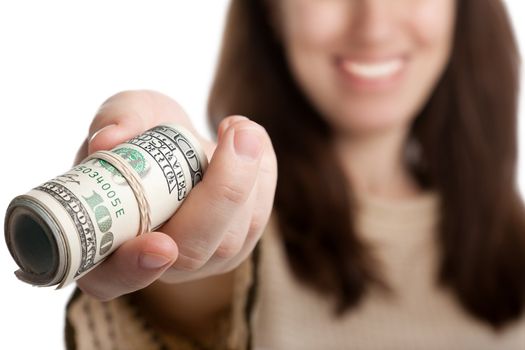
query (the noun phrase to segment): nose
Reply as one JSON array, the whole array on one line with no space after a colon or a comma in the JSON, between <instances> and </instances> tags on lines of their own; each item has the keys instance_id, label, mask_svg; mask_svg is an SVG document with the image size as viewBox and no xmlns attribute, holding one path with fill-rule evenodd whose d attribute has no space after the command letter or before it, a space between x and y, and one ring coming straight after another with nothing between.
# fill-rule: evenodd
<instances>
[{"instance_id":1,"label":"nose","mask_svg":"<svg viewBox=\"0 0 525 350\"><path fill-rule=\"evenodd\" d=\"M354 0L354 5L352 9L353 22L352 20L352 33L354 38L361 44L367 46L387 42L391 38L394 28L396 0Z\"/></svg>"}]
</instances>

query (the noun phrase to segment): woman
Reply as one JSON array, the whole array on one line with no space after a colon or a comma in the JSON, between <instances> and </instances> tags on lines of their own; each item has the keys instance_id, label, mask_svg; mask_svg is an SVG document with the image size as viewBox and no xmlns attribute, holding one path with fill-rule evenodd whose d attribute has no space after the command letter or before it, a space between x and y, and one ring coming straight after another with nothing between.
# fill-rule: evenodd
<instances>
[{"instance_id":1,"label":"woman","mask_svg":"<svg viewBox=\"0 0 525 350\"><path fill-rule=\"evenodd\" d=\"M218 133L217 145L201 140L212 160L203 181L190 193L183 206L158 232L145 234L123 245L110 258L78 282L79 288L68 307L67 341L71 348L192 348L346 349L521 349L525 347L525 319L523 315L525 296L525 224L523 204L516 188L516 115L519 57L504 6L499 0L423 0L419 1L339 0L232 0L221 56L209 103L210 118ZM91 125L90 136L79 155L110 147L165 120L192 126L177 104L166 96L148 90L119 93L104 103Z\"/></svg>"}]
</instances>

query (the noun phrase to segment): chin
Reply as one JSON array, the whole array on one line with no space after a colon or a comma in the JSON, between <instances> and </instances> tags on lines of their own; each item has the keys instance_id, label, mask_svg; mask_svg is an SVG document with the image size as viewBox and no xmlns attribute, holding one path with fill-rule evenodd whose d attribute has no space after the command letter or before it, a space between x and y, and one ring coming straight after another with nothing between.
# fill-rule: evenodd
<instances>
[{"instance_id":1,"label":"chin","mask_svg":"<svg viewBox=\"0 0 525 350\"><path fill-rule=\"evenodd\" d=\"M401 127L405 127L413 120L400 113L392 113L392 111L379 110L373 111L369 110L365 112L359 111L346 112L339 118L332 119L329 123L339 130L346 132L344 133L361 134L366 134L380 132Z\"/></svg>"}]
</instances>

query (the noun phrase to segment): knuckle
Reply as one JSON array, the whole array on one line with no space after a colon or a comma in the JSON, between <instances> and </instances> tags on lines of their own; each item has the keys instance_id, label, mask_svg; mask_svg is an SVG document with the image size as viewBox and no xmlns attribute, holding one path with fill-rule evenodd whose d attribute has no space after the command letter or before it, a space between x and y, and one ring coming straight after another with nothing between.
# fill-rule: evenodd
<instances>
[{"instance_id":1,"label":"knuckle","mask_svg":"<svg viewBox=\"0 0 525 350\"><path fill-rule=\"evenodd\" d=\"M239 183L224 183L217 186L215 190L216 195L218 200L225 200L233 204L239 205L244 203L247 201L249 194L247 191L245 191Z\"/></svg>"},{"instance_id":2,"label":"knuckle","mask_svg":"<svg viewBox=\"0 0 525 350\"><path fill-rule=\"evenodd\" d=\"M189 251L179 253L179 256L174 266L176 269L184 271L193 272L198 270L202 268L206 263L208 259L204 255L200 253L195 253L197 252L191 250Z\"/></svg>"},{"instance_id":3,"label":"knuckle","mask_svg":"<svg viewBox=\"0 0 525 350\"><path fill-rule=\"evenodd\" d=\"M215 256L221 259L230 259L234 257L241 251L243 244L242 240L232 235L231 237L228 237L220 244L215 253Z\"/></svg>"},{"instance_id":4,"label":"knuckle","mask_svg":"<svg viewBox=\"0 0 525 350\"><path fill-rule=\"evenodd\" d=\"M255 214L250 223L250 224L248 232L247 239L251 240L259 236L260 233L262 232L266 225L266 220L261 217Z\"/></svg>"},{"instance_id":5,"label":"knuckle","mask_svg":"<svg viewBox=\"0 0 525 350\"><path fill-rule=\"evenodd\" d=\"M232 271L236 269L247 260L250 255L253 248L254 247L250 247L246 246L235 258L229 260L226 265L223 266L221 270L223 273L227 273Z\"/></svg>"}]
</instances>

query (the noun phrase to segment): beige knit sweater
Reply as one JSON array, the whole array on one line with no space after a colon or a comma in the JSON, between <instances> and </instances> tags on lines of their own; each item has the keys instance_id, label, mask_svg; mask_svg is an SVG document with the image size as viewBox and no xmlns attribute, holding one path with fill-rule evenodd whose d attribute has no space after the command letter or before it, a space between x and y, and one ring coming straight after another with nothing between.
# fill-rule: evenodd
<instances>
[{"instance_id":1,"label":"beige knit sweater","mask_svg":"<svg viewBox=\"0 0 525 350\"><path fill-rule=\"evenodd\" d=\"M439 200L435 193L430 192L409 200L390 201L369 196L361 196L358 201L357 228L362 238L373 247L373 253L381 264L383 274L393 291L389 297L377 290L372 290L356 309L337 320L331 314L332 303L296 281L287 264L282 245L273 222L269 224L261 242L257 286L252 285L254 268L250 259L236 271L235 291L231 309L225 311L224 318L217 323L214 339L190 339L180 334L165 334L148 326L128 298L124 297L107 303L101 303L77 292L68 305L66 335L70 348L93 349L245 349L249 336L254 349L308 349L405 350L410 349L525 350L525 317L498 333L463 312L451 293L436 286L437 252L435 238ZM254 300L253 312L245 313L250 300ZM255 300L251 297L256 288Z\"/></svg>"}]
</instances>

